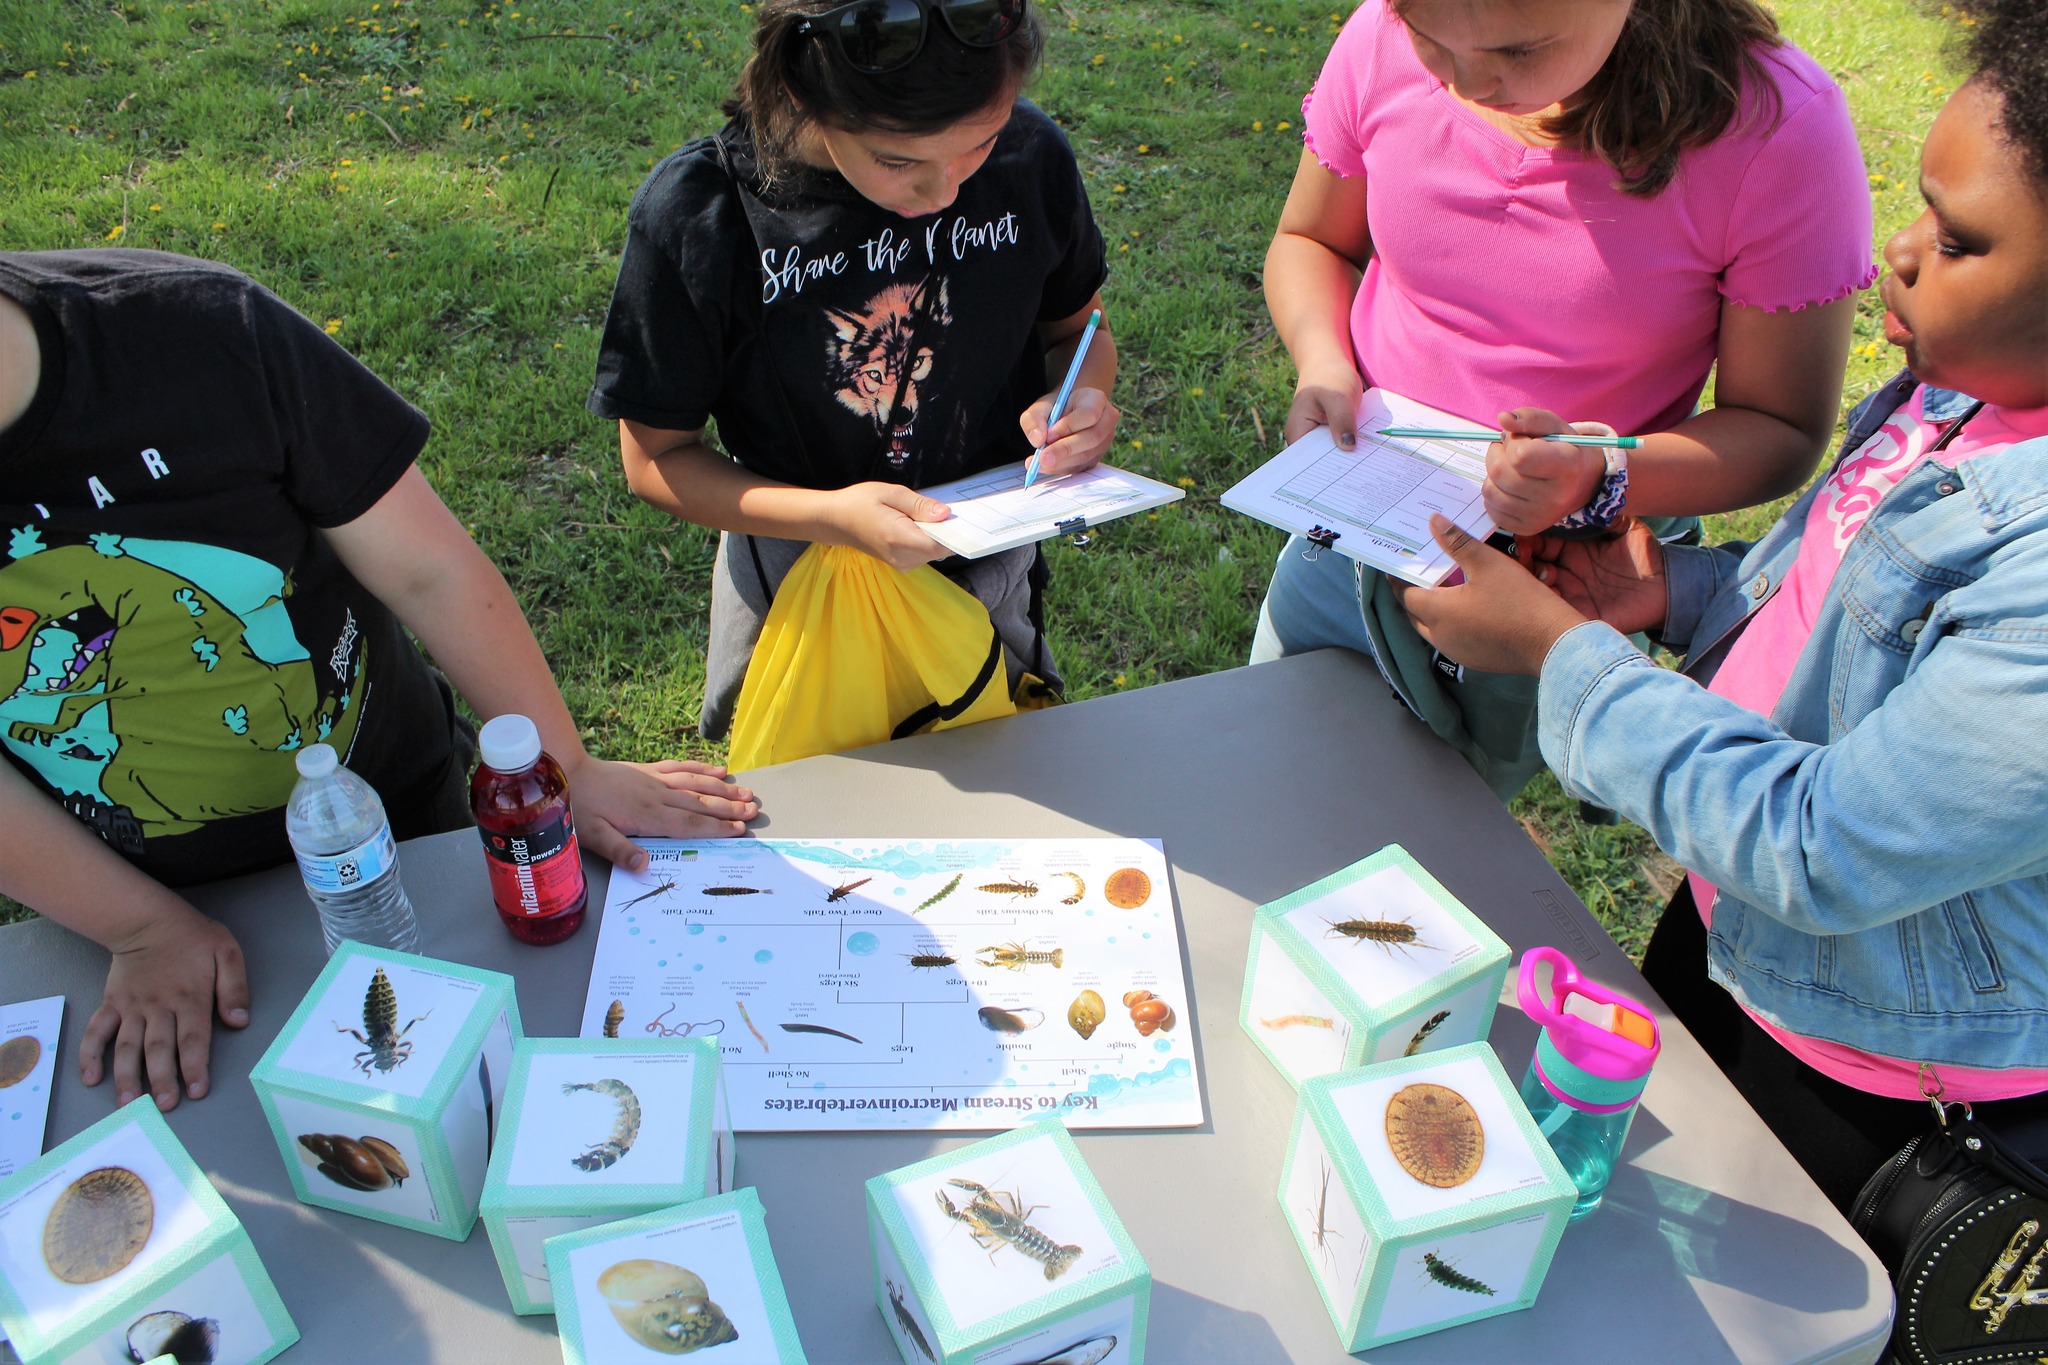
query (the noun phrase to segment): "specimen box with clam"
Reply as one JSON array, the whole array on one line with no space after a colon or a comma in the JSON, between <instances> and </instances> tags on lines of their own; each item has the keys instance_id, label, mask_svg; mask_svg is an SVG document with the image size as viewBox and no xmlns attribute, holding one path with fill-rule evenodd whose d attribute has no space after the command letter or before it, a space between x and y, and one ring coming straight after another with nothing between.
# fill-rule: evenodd
<instances>
[{"instance_id":1,"label":"specimen box with clam","mask_svg":"<svg viewBox=\"0 0 2048 1365\"><path fill-rule=\"evenodd\" d=\"M745 1188L688 1204L549 1238L545 1249L565 1365L627 1365L701 1353L708 1365L801 1365L805 1358L768 1240L763 1209L753 1188Z\"/></svg>"},{"instance_id":2,"label":"specimen box with clam","mask_svg":"<svg viewBox=\"0 0 2048 1365\"><path fill-rule=\"evenodd\" d=\"M1239 1022L1267 1058L1297 1087L1312 1077L1373 1062L1418 1055L1486 1039L1509 965L1509 947L1399 846L1393 845L1258 909L1253 923Z\"/></svg>"},{"instance_id":3,"label":"specimen box with clam","mask_svg":"<svg viewBox=\"0 0 2048 1365\"><path fill-rule=\"evenodd\" d=\"M1151 1273L1059 1119L1046 1119L868 1180L867 1200L877 1306L907 1365L1142 1365L1151 1289Z\"/></svg>"},{"instance_id":4,"label":"specimen box with clam","mask_svg":"<svg viewBox=\"0 0 2048 1365\"><path fill-rule=\"evenodd\" d=\"M735 1152L718 1043L706 1038L527 1039L514 1051L505 1103L481 1204L482 1216L515 1313L553 1312L544 1243L548 1238L723 1193L731 1188Z\"/></svg>"},{"instance_id":5,"label":"specimen box with clam","mask_svg":"<svg viewBox=\"0 0 2048 1365\"><path fill-rule=\"evenodd\" d=\"M503 974L345 941L250 1074L251 1080L300 1201L460 1241L473 1229L504 1101L513 1050L522 1035L512 979Z\"/></svg>"},{"instance_id":6,"label":"specimen box with clam","mask_svg":"<svg viewBox=\"0 0 2048 1365\"><path fill-rule=\"evenodd\" d=\"M0 1330L26 1365L49 1365L76 1360L151 1361L167 1358L183 1365L251 1365L271 1359L298 1340L298 1333L245 1231L145 1094L0 1182Z\"/></svg>"},{"instance_id":7,"label":"specimen box with clam","mask_svg":"<svg viewBox=\"0 0 2048 1365\"><path fill-rule=\"evenodd\" d=\"M1301 1086L1279 1190L1280 1203L1345 1350L1353 1352L1533 1305L1578 1194L1490 1048L1481 1042L1311 1079Z\"/></svg>"}]
</instances>

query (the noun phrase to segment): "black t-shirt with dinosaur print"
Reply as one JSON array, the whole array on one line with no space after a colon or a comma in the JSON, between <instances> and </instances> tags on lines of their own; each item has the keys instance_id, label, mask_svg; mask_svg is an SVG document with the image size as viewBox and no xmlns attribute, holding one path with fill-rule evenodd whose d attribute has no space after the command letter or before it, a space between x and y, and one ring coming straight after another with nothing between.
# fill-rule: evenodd
<instances>
[{"instance_id":1,"label":"black t-shirt with dinosaur print","mask_svg":"<svg viewBox=\"0 0 2048 1365\"><path fill-rule=\"evenodd\" d=\"M873 479L924 487L1030 455L1017 417L1048 388L1037 323L1069 317L1085 306L1106 277L1104 246L1065 136L1042 112L1021 99L986 161L942 212L908 220L866 200L839 175L798 165L764 188L746 129L736 125L678 150L652 172L636 195L589 406L597 414L674 430L696 430L715 417L720 442L748 470L788 482L825 489Z\"/></svg>"},{"instance_id":2,"label":"black t-shirt with dinosaur print","mask_svg":"<svg viewBox=\"0 0 2048 1365\"><path fill-rule=\"evenodd\" d=\"M149 875L174 886L275 864L291 857L281 810L295 780L295 751L323 739L381 793L400 838L420 831L421 813L457 751L447 693L388 610L347 572L319 531L358 518L398 481L425 443L428 422L311 322L241 274L216 264L154 252L113 250L0 254L0 289L30 312L42 353L42 380L27 412L0 436L0 753Z\"/></svg>"}]
</instances>

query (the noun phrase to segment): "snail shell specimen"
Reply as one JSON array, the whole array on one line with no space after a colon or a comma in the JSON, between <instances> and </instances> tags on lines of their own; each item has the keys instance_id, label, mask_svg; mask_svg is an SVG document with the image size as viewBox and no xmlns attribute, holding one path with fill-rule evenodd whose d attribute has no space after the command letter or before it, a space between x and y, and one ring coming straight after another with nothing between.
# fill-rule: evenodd
<instances>
[{"instance_id":1,"label":"snail shell specimen","mask_svg":"<svg viewBox=\"0 0 2048 1365\"><path fill-rule=\"evenodd\" d=\"M320 1159L319 1172L334 1182L349 1189L370 1192L392 1188L410 1175L409 1167L395 1146L384 1139L367 1136L354 1140L343 1135L305 1134L298 1137L299 1144Z\"/></svg>"},{"instance_id":2,"label":"snail shell specimen","mask_svg":"<svg viewBox=\"0 0 2048 1365\"><path fill-rule=\"evenodd\" d=\"M1106 1017L1106 1007L1102 996L1092 989L1083 991L1073 1000L1066 1017L1070 1025L1083 1040L1087 1040Z\"/></svg>"},{"instance_id":3,"label":"snail shell specimen","mask_svg":"<svg viewBox=\"0 0 2048 1365\"><path fill-rule=\"evenodd\" d=\"M26 1079L36 1066L41 1057L42 1046L34 1035L21 1035L0 1044L0 1089L8 1088Z\"/></svg>"},{"instance_id":4,"label":"snail shell specimen","mask_svg":"<svg viewBox=\"0 0 2048 1365\"><path fill-rule=\"evenodd\" d=\"M165 1310L146 1314L127 1329L126 1342L128 1359L141 1365L167 1355L180 1365L212 1365L216 1358L220 1333L218 1321L210 1318L193 1318L181 1312Z\"/></svg>"},{"instance_id":5,"label":"snail shell specimen","mask_svg":"<svg viewBox=\"0 0 2048 1365\"><path fill-rule=\"evenodd\" d=\"M72 1182L58 1197L43 1228L43 1259L57 1279L72 1285L90 1284L107 1278L127 1267L146 1245L154 1223L154 1200L144 1179L129 1169L111 1166L89 1171Z\"/></svg>"},{"instance_id":6,"label":"snail shell specimen","mask_svg":"<svg viewBox=\"0 0 2048 1365\"><path fill-rule=\"evenodd\" d=\"M632 1259L612 1265L598 1277L597 1288L618 1323L634 1341L660 1353L676 1355L739 1339L737 1330L716 1303L709 1299L707 1286L701 1278L686 1268L653 1259Z\"/></svg>"},{"instance_id":7,"label":"snail shell specimen","mask_svg":"<svg viewBox=\"0 0 2048 1365\"><path fill-rule=\"evenodd\" d=\"M1420 1182L1445 1190L1465 1183L1479 1170L1485 1146L1483 1125L1470 1103L1454 1089L1431 1083L1415 1083L1401 1089L1389 1101L1385 1116L1385 1133L1390 1150L1401 1167Z\"/></svg>"},{"instance_id":8,"label":"snail shell specimen","mask_svg":"<svg viewBox=\"0 0 2048 1365\"><path fill-rule=\"evenodd\" d=\"M1111 905L1121 909L1134 909L1143 905L1152 893L1149 876L1139 868L1118 868L1108 876L1103 889L1104 895Z\"/></svg>"},{"instance_id":9,"label":"snail shell specimen","mask_svg":"<svg viewBox=\"0 0 2048 1365\"><path fill-rule=\"evenodd\" d=\"M1178 1020L1169 1004L1148 991L1134 990L1125 994L1123 1000L1141 1036L1148 1036L1157 1031L1171 1031Z\"/></svg>"}]
</instances>

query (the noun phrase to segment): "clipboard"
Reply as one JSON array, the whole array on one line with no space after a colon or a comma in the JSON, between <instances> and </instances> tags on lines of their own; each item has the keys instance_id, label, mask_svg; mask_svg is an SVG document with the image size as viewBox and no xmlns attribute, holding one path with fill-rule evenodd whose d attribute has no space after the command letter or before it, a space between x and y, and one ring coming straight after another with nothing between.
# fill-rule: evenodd
<instances>
[{"instance_id":1,"label":"clipboard","mask_svg":"<svg viewBox=\"0 0 2048 1365\"><path fill-rule=\"evenodd\" d=\"M1030 489L1024 488L1024 461L919 490L923 495L950 504L955 516L943 522L921 523L924 530L954 553L972 560L1061 535L1080 537L1087 530L1105 522L1179 501L1186 491L1131 472L1104 465L1075 473L1040 477Z\"/></svg>"},{"instance_id":2,"label":"clipboard","mask_svg":"<svg viewBox=\"0 0 2048 1365\"><path fill-rule=\"evenodd\" d=\"M1223 506L1308 539L1310 559L1332 550L1408 583L1438 587L1456 566L1430 535L1430 515L1439 512L1482 542L1496 530L1480 496L1485 476L1484 448L1457 441L1393 439L1376 434L1381 427L1424 426L1497 434L1494 430L1379 389L1367 389L1358 410L1356 449L1344 451L1326 428L1317 427L1222 495Z\"/></svg>"}]
</instances>

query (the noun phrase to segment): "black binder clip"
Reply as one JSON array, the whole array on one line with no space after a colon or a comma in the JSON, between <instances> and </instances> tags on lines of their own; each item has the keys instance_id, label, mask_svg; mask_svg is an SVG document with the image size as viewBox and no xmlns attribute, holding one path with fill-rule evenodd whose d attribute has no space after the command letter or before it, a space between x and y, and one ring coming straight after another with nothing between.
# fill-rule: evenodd
<instances>
[{"instance_id":1,"label":"black binder clip","mask_svg":"<svg viewBox=\"0 0 2048 1365\"><path fill-rule=\"evenodd\" d=\"M1340 538L1340 533L1316 524L1305 536L1311 548L1303 552L1302 557L1305 561L1313 562L1320 558L1322 552L1332 549L1336 540Z\"/></svg>"},{"instance_id":2,"label":"black binder clip","mask_svg":"<svg viewBox=\"0 0 2048 1365\"><path fill-rule=\"evenodd\" d=\"M1085 548L1092 540L1085 532L1087 524L1085 514L1065 520L1054 522L1056 532L1067 537L1076 548Z\"/></svg>"}]
</instances>

